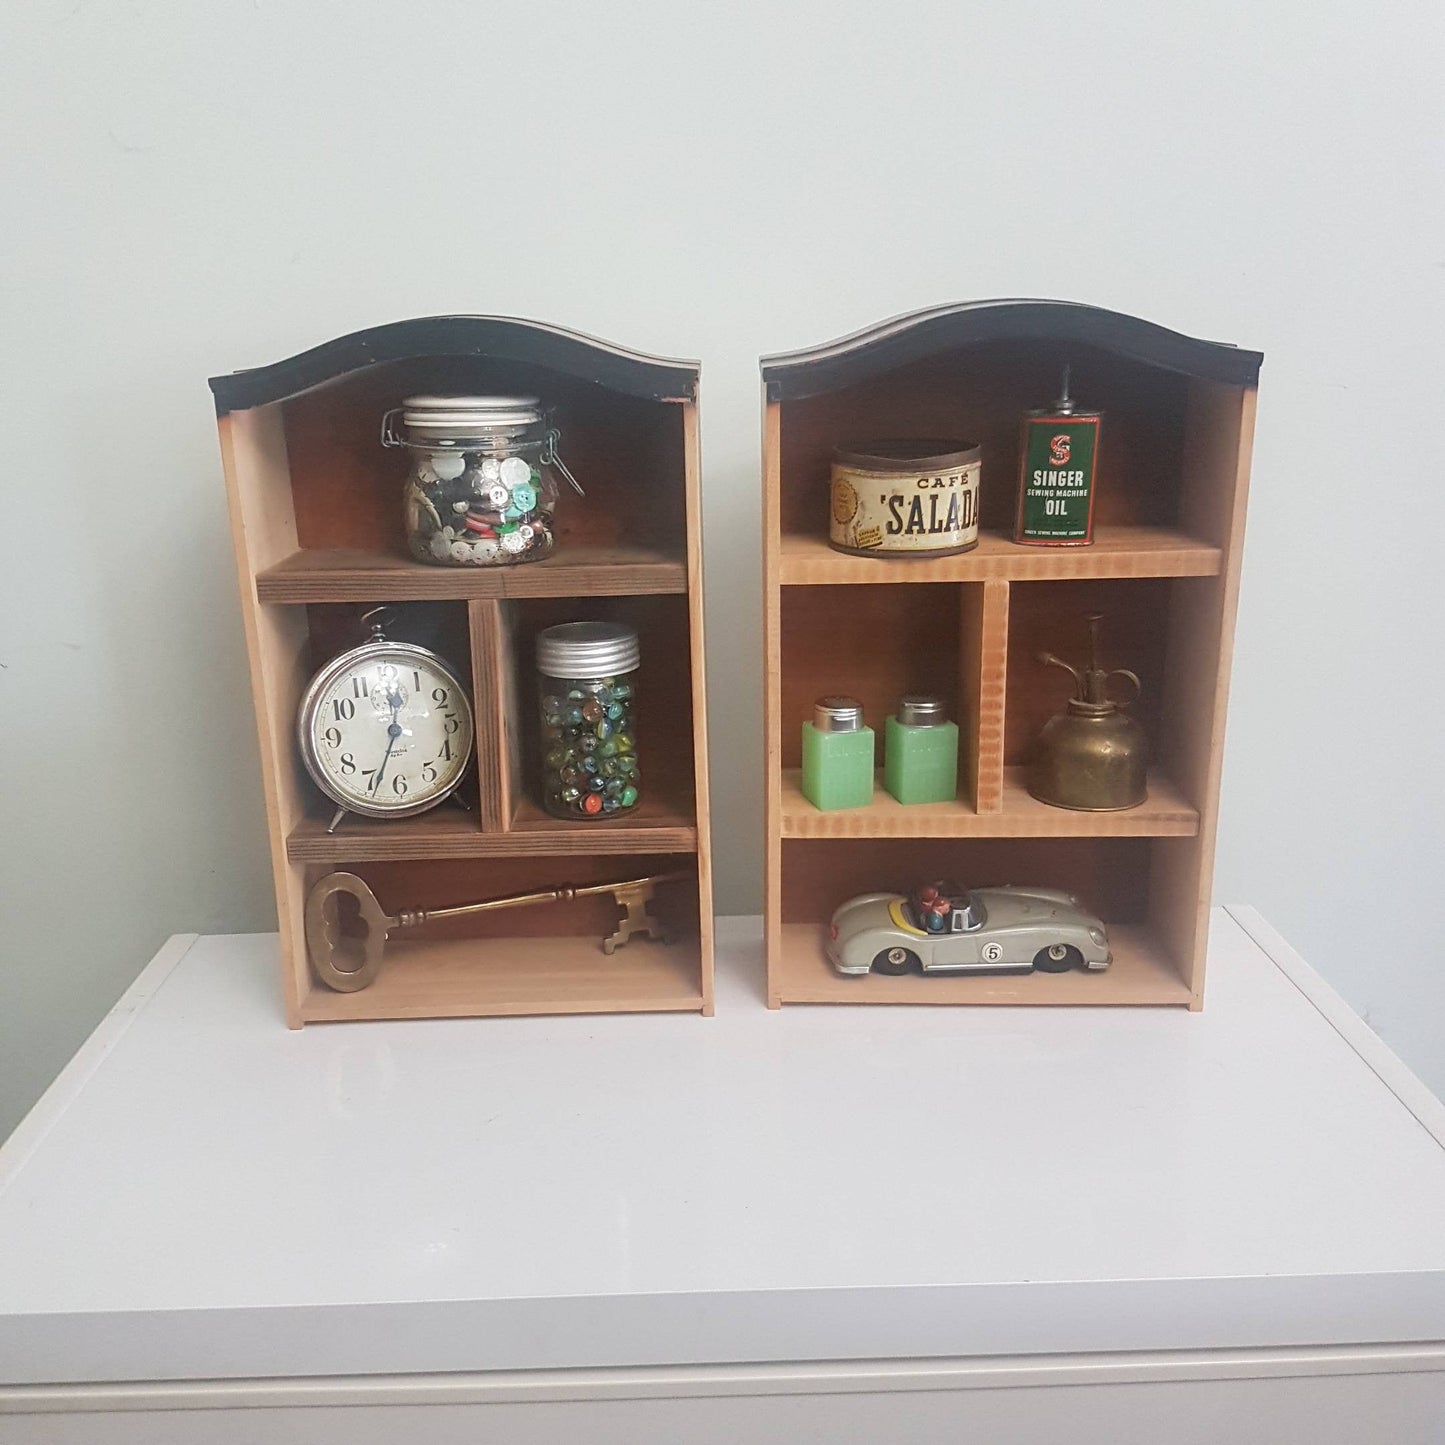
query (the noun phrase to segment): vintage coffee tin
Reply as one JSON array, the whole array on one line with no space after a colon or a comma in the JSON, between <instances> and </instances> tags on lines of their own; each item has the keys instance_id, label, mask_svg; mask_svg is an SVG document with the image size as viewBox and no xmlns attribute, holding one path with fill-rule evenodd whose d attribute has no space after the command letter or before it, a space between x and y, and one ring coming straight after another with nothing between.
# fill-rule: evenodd
<instances>
[{"instance_id":1,"label":"vintage coffee tin","mask_svg":"<svg viewBox=\"0 0 1445 1445\"><path fill-rule=\"evenodd\" d=\"M1024 415L1020 444L1021 468L1015 541L1039 545L1085 545L1092 542L1095 478L1102 413L1079 410L1069 396L1069 368L1065 368L1061 396L1052 407L1029 411Z\"/></svg>"},{"instance_id":2,"label":"vintage coffee tin","mask_svg":"<svg viewBox=\"0 0 1445 1445\"><path fill-rule=\"evenodd\" d=\"M910 438L839 447L832 456L829 543L839 551L866 556L943 556L964 552L977 545L980 448L969 441Z\"/></svg>"}]
</instances>

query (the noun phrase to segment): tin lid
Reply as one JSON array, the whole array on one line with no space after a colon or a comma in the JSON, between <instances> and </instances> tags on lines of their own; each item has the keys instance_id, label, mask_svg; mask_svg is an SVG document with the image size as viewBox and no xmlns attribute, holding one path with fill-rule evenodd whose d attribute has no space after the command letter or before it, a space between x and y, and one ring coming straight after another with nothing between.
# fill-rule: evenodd
<instances>
[{"instance_id":1,"label":"tin lid","mask_svg":"<svg viewBox=\"0 0 1445 1445\"><path fill-rule=\"evenodd\" d=\"M921 695L908 695L900 700L897 717L899 723L906 726L937 726L947 721L944 705L939 698Z\"/></svg>"},{"instance_id":2,"label":"tin lid","mask_svg":"<svg viewBox=\"0 0 1445 1445\"><path fill-rule=\"evenodd\" d=\"M605 677L636 670L640 662L640 647L637 631L623 624L592 621L561 624L546 629L538 635L536 643L536 663L538 672L549 677L587 679Z\"/></svg>"},{"instance_id":3,"label":"tin lid","mask_svg":"<svg viewBox=\"0 0 1445 1445\"><path fill-rule=\"evenodd\" d=\"M479 436L499 431L515 432L541 423L543 418L539 398L529 396L467 396L417 395L404 399L401 418L411 438L417 440L439 440Z\"/></svg>"},{"instance_id":4,"label":"tin lid","mask_svg":"<svg viewBox=\"0 0 1445 1445\"><path fill-rule=\"evenodd\" d=\"M859 731L863 725L863 705L855 699L844 696L827 696L817 700L814 705L814 727L820 731L837 733Z\"/></svg>"},{"instance_id":5,"label":"tin lid","mask_svg":"<svg viewBox=\"0 0 1445 1445\"><path fill-rule=\"evenodd\" d=\"M978 443L960 439L930 438L892 439L845 444L834 449L833 461L868 470L899 472L944 470L962 466L981 460L981 449Z\"/></svg>"}]
</instances>

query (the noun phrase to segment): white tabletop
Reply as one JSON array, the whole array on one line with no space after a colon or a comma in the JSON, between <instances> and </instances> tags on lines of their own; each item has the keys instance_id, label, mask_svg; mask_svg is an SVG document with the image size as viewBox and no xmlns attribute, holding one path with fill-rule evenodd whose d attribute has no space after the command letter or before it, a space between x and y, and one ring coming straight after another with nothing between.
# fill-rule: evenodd
<instances>
[{"instance_id":1,"label":"white tabletop","mask_svg":"<svg viewBox=\"0 0 1445 1445\"><path fill-rule=\"evenodd\" d=\"M757 921L721 920L717 1014L354 1023L285 1030L271 935L173 939L0 1154L0 1382L93 1381L1229 1347L1445 1339L1445 1112L1252 910L1215 911L1205 1011L764 1007Z\"/></svg>"}]
</instances>

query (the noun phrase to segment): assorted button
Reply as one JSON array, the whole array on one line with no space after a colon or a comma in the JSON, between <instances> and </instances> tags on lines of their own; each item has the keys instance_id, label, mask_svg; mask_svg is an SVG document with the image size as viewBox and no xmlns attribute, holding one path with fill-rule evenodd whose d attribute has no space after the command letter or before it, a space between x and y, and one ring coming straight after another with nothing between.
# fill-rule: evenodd
<instances>
[{"instance_id":1,"label":"assorted button","mask_svg":"<svg viewBox=\"0 0 1445 1445\"><path fill-rule=\"evenodd\" d=\"M456 452L417 453L412 472L408 525L411 551L420 560L454 565L499 565L550 555L555 545L550 503L556 494L541 470L519 455L501 458Z\"/></svg>"}]
</instances>

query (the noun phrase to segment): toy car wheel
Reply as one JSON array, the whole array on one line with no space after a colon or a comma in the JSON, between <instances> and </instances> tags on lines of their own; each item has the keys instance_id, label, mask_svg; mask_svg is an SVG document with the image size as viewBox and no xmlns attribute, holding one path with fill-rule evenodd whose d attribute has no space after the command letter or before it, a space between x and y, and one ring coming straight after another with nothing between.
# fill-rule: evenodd
<instances>
[{"instance_id":1,"label":"toy car wheel","mask_svg":"<svg viewBox=\"0 0 1445 1445\"><path fill-rule=\"evenodd\" d=\"M872 963L872 970L878 973L893 976L899 976L907 974L920 966L920 960L913 951L900 947L894 947L878 952Z\"/></svg>"},{"instance_id":2,"label":"toy car wheel","mask_svg":"<svg viewBox=\"0 0 1445 1445\"><path fill-rule=\"evenodd\" d=\"M1062 944L1056 944L1039 951L1035 956L1033 962L1037 970L1050 973L1062 973L1083 965L1084 961L1082 953L1074 946Z\"/></svg>"}]
</instances>

